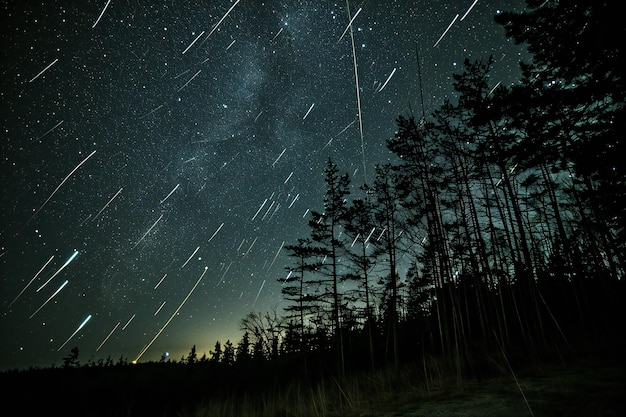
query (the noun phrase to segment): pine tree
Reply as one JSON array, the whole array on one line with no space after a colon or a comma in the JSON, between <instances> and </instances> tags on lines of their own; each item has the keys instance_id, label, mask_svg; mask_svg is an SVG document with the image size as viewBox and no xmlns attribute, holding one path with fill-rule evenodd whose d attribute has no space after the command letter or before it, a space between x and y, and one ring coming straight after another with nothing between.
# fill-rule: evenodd
<instances>
[{"instance_id":1,"label":"pine tree","mask_svg":"<svg viewBox=\"0 0 626 417\"><path fill-rule=\"evenodd\" d=\"M376 263L376 253L373 249L375 237L371 238L377 228L377 224L374 215L374 208L370 200L370 191L367 186L363 186L366 193L366 199L354 199L348 208L344 228L346 232L351 238L352 242L348 250L347 255L350 260L345 278L355 281L358 283L356 300L363 303L363 315L368 335L371 367L374 368L374 334L375 319L374 308L375 304L371 271Z\"/></svg>"},{"instance_id":2,"label":"pine tree","mask_svg":"<svg viewBox=\"0 0 626 417\"><path fill-rule=\"evenodd\" d=\"M241 339L238 343L236 350L236 360L238 363L250 361L251 357L250 346L251 348L250 340L250 336L248 332L244 332L244 333Z\"/></svg>"},{"instance_id":3,"label":"pine tree","mask_svg":"<svg viewBox=\"0 0 626 417\"><path fill-rule=\"evenodd\" d=\"M220 341L216 341L215 345L214 350L210 352L211 358L210 356L210 361L216 363L220 363L222 359L222 349Z\"/></svg>"},{"instance_id":4,"label":"pine tree","mask_svg":"<svg viewBox=\"0 0 626 417\"><path fill-rule=\"evenodd\" d=\"M258 339L254 342L252 356L253 360L258 361L267 359L266 358L262 339Z\"/></svg>"},{"instance_id":5,"label":"pine tree","mask_svg":"<svg viewBox=\"0 0 626 417\"><path fill-rule=\"evenodd\" d=\"M291 323L291 320L296 320L298 324L297 329L292 330L297 332L298 344L298 350L303 351L307 349L307 326L305 318L318 311L320 301L319 297L314 290L318 288L323 282L315 279L305 278L308 273L314 271L320 267L320 251L313 246L310 239L299 238L297 244L284 246L289 256L294 259L293 267L287 267L288 275L284 278L279 278L278 281L282 283L281 292L286 300L289 304L282 309L288 314L284 318Z\"/></svg>"},{"instance_id":6,"label":"pine tree","mask_svg":"<svg viewBox=\"0 0 626 417\"><path fill-rule=\"evenodd\" d=\"M79 356L79 351L78 347L74 347L67 356L63 358L63 368L78 367L80 366L80 362L78 358Z\"/></svg>"},{"instance_id":7,"label":"pine tree","mask_svg":"<svg viewBox=\"0 0 626 417\"><path fill-rule=\"evenodd\" d=\"M415 323L419 326L423 324L427 318L431 316L431 307L434 300L434 286L432 282L420 274L420 270L414 260L408 270L406 278L408 283L407 316L407 320ZM423 332L425 329L418 327L417 332Z\"/></svg>"},{"instance_id":8,"label":"pine tree","mask_svg":"<svg viewBox=\"0 0 626 417\"><path fill-rule=\"evenodd\" d=\"M222 353L221 362L222 363L226 365L230 365L234 364L235 360L235 349L232 342L228 339L224 345L224 348Z\"/></svg>"},{"instance_id":9,"label":"pine tree","mask_svg":"<svg viewBox=\"0 0 626 417\"><path fill-rule=\"evenodd\" d=\"M329 262L324 262L323 267L329 278L330 287L329 291L331 308L331 319L338 357L339 372L343 375L344 371L344 365L342 331L340 308L341 303L338 285L339 277L339 259L344 250L344 243L340 240L341 230L341 225L346 215L346 197L349 193L350 180L347 174L340 175L337 166L329 157L325 171L326 191L324 197L324 213L312 211L312 218L309 222L312 238L319 252Z\"/></svg>"},{"instance_id":10,"label":"pine tree","mask_svg":"<svg viewBox=\"0 0 626 417\"><path fill-rule=\"evenodd\" d=\"M388 268L388 273L384 281L386 297L385 310L387 312L386 317L389 326L392 339L394 364L397 369L399 365L398 338L397 326L399 319L398 307L400 302L398 290L399 284L397 255L402 234L400 202L406 194L405 190L400 185L402 180L395 174L390 165L377 165L376 170L376 175L372 191L374 200L374 217L381 232L376 238L380 253L386 257Z\"/></svg>"},{"instance_id":11,"label":"pine tree","mask_svg":"<svg viewBox=\"0 0 626 417\"><path fill-rule=\"evenodd\" d=\"M402 160L394 169L398 174L398 178L396 182L398 190L402 192L402 203L411 215L407 220L410 226L419 229L425 226L425 230L415 230L413 235L420 236L426 240L430 248L429 253L433 258L430 262L434 268L432 272L435 277L437 286L442 287L444 283L450 281L452 277L449 254L444 229L442 212L439 197L441 186L440 180L441 172L446 168L439 164L437 158L439 152L430 140L424 120L419 125L413 116L408 117L398 116L397 121L398 129L393 138L387 141L388 148Z\"/></svg>"},{"instance_id":12,"label":"pine tree","mask_svg":"<svg viewBox=\"0 0 626 417\"><path fill-rule=\"evenodd\" d=\"M626 257L626 186L626 164L622 156L626 151L626 77L622 76L626 58L623 46L626 30L620 15L621 2L614 0L595 2L570 1L550 2L527 0L527 9L521 13L506 13L496 16L496 22L503 25L507 35L517 43L526 45L533 58L531 64L522 65L525 83L510 96L503 99L513 103L520 103L514 114L522 120L538 124L520 145L529 150L537 150L540 140L543 157L553 162L561 159L575 185L576 200L585 206L584 214L592 224L580 223L594 241L588 248L592 251L599 247L613 277L623 276Z\"/></svg>"},{"instance_id":13,"label":"pine tree","mask_svg":"<svg viewBox=\"0 0 626 417\"><path fill-rule=\"evenodd\" d=\"M197 355L196 348L195 344L194 344L191 349L190 352L187 357L186 362L187 364L191 365L197 362Z\"/></svg>"}]
</instances>

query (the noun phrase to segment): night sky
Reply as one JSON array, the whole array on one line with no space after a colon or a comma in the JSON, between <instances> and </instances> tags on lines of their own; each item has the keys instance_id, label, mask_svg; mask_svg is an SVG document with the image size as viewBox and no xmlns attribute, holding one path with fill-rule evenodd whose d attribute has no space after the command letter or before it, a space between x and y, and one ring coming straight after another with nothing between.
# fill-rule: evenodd
<instances>
[{"instance_id":1,"label":"night sky","mask_svg":"<svg viewBox=\"0 0 626 417\"><path fill-rule=\"evenodd\" d=\"M344 1L282 0L132 1L101 0L95 1L6 1L2 3L1 121L0 296L0 369L58 366L73 347L78 346L82 364L91 359L158 360L165 351L178 361L195 343L199 357L213 349L216 341L237 343L241 336L239 322L249 311L264 312L282 308L279 278L285 276L289 260L283 247L308 234L308 211L321 210L324 187L324 167L329 158L351 176L355 189L369 179L375 164L395 160L384 144L394 133L398 114L421 113L416 53L419 47L426 113L436 109L452 92L452 74L461 71L462 60L495 58L492 83L507 85L518 80L522 49L504 37L504 30L492 21L498 10L521 11L523 0L399 0L350 2L350 15ZM361 120L359 115L352 41L356 52Z\"/></svg>"}]
</instances>

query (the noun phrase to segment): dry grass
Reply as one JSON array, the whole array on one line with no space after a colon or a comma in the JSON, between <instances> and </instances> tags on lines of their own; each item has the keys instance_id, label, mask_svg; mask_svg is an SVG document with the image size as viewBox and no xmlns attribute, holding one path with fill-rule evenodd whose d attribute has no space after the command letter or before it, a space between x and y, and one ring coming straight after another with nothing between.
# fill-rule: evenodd
<instances>
[{"instance_id":1,"label":"dry grass","mask_svg":"<svg viewBox=\"0 0 626 417\"><path fill-rule=\"evenodd\" d=\"M423 367L407 368L397 371L390 369L347 378L341 383L333 379L314 385L298 384L281 387L268 394L215 399L201 404L189 413L180 413L181 417L371 417L482 416L486 417L505 416L515 417L550 416L616 416L620 401L626 395L623 368L586 364L582 366L554 367L530 374L518 375L516 380L512 375L502 375L484 380L466 380L459 383L456 373L446 374L444 364L434 361L426 366L426 379Z\"/></svg>"}]
</instances>

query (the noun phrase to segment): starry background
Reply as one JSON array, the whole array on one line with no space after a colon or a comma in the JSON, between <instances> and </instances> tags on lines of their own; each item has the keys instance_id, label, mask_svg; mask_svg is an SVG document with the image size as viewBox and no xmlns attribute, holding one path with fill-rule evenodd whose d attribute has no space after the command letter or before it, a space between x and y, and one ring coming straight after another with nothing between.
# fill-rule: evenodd
<instances>
[{"instance_id":1,"label":"starry background","mask_svg":"<svg viewBox=\"0 0 626 417\"><path fill-rule=\"evenodd\" d=\"M284 277L289 260L283 247L308 234L308 211L321 209L324 186L324 168L328 157L351 176L355 188L366 181L375 164L394 160L384 142L395 133L395 119L399 114L422 113L415 46L419 49L426 113L433 110L452 94L452 74L461 71L462 60L495 57L492 85L516 82L524 50L504 37L504 30L492 21L498 10L521 11L523 0L353 1L349 4L357 62L363 137L360 132L351 37L346 3L317 0L103 1L68 1L2 2L1 124L0 289L0 369L60 365L73 346L79 347L81 363L98 358L158 360L165 350L177 361L195 345L200 356L212 350L216 341L237 343L241 335L240 320L248 313L282 308L279 277Z\"/></svg>"}]
</instances>

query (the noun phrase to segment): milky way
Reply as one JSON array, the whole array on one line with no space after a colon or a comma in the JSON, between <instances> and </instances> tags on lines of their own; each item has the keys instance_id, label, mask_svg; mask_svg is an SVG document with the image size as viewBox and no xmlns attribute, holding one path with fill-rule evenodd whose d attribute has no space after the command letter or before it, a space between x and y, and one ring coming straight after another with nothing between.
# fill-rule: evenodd
<instances>
[{"instance_id":1,"label":"milky way","mask_svg":"<svg viewBox=\"0 0 626 417\"><path fill-rule=\"evenodd\" d=\"M217 342L240 338L239 322L249 311L263 312L282 308L279 278L287 275L284 247L307 234L308 212L320 209L324 189L323 170L328 157L350 175L356 191L377 163L394 161L384 142L394 134L397 115L434 110L447 98L453 99L451 81L464 59L476 60L494 56L493 86L515 83L523 50L505 38L503 29L492 22L499 9L519 11L523 1L366 1L356 2L239 0L138 2L108 0L87 2L4 2L2 80L2 178L0 262L2 302L0 368L58 365L73 346L79 347L81 361L100 358L156 360L167 350L178 360L195 344L201 356ZM424 106L422 110L417 55L421 69Z\"/></svg>"}]
</instances>

